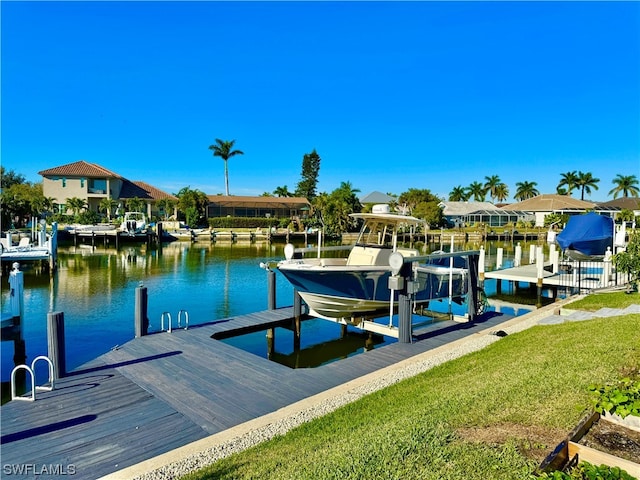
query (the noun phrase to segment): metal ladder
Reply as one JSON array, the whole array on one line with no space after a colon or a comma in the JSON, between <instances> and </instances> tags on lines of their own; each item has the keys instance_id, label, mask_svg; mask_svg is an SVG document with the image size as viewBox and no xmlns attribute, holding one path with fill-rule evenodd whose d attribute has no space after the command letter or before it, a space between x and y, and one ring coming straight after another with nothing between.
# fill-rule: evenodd
<instances>
[{"instance_id":1,"label":"metal ladder","mask_svg":"<svg viewBox=\"0 0 640 480\"><path fill-rule=\"evenodd\" d=\"M11 400L18 400L35 401L36 397L36 391L52 391L55 387L55 374L53 362L46 356L37 356L32 362L30 366L24 364L14 367L11 373ZM31 394L27 396L23 395L17 395L16 390L15 379L16 373L21 370L25 370L29 373L31 381ZM49 369L49 378L48 380L49 386L44 385L36 385L35 372L35 365L40 360L44 360L48 363Z\"/></svg>"},{"instance_id":2,"label":"metal ladder","mask_svg":"<svg viewBox=\"0 0 640 480\"><path fill-rule=\"evenodd\" d=\"M189 320L189 313L185 310L181 310L178 312L177 321L178 323L177 328L182 328L182 319L183 313L185 318L185 323L184 330L188 330ZM170 334L172 331L172 318L170 312L163 312L161 315L161 331L165 331L164 325L165 317L168 317L168 328L167 330Z\"/></svg>"}]
</instances>

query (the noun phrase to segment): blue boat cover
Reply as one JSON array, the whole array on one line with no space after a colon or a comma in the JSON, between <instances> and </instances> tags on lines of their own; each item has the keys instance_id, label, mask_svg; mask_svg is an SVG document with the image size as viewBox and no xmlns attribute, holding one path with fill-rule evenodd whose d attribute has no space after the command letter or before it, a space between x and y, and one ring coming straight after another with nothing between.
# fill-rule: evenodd
<instances>
[{"instance_id":1,"label":"blue boat cover","mask_svg":"<svg viewBox=\"0 0 640 480\"><path fill-rule=\"evenodd\" d=\"M612 218L594 213L587 213L589 214L571 216L566 226L562 232L557 235L556 240L563 250L575 250L587 256L600 256L605 254L607 247L612 246L614 227Z\"/></svg>"}]
</instances>

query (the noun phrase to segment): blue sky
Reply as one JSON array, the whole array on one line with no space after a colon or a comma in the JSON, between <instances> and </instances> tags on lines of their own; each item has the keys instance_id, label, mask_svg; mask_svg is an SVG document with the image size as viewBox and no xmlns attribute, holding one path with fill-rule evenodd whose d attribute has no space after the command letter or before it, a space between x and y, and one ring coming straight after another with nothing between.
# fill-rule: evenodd
<instances>
[{"instance_id":1,"label":"blue sky","mask_svg":"<svg viewBox=\"0 0 640 480\"><path fill-rule=\"evenodd\" d=\"M131 180L142 180L173 194L186 185L209 194L224 193L224 163L207 148L218 138L235 141L244 154L229 160L230 194L258 195L286 185L292 192L300 179L302 156L315 148L321 157L318 190L329 192L347 180L364 195L375 190L399 194L410 188L425 188L445 198L452 189L497 174L509 187L511 201L518 181L536 181L541 193L554 193L562 172L577 170L591 173L601 181L589 199L605 201L616 174L640 176L640 3L636 2L135 2L1 2L2 92L2 165L39 182L37 171L81 160L97 163Z\"/></svg>"}]
</instances>

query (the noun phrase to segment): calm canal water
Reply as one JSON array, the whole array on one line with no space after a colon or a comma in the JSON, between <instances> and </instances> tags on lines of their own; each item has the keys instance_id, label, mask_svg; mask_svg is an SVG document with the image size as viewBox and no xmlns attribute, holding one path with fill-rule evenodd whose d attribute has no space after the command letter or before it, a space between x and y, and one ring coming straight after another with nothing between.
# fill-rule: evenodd
<instances>
[{"instance_id":1,"label":"calm canal water","mask_svg":"<svg viewBox=\"0 0 640 480\"><path fill-rule=\"evenodd\" d=\"M169 312L176 323L177 314L181 309L188 312L190 326L232 316L267 309L267 273L259 267L260 262L282 260L284 244L221 244L174 242L160 248L136 244L123 246L119 249L87 246L60 246L57 272L53 276L24 265L24 336L28 363L37 356L47 354L46 313L53 311L64 312L67 353L67 369L71 370L134 338L134 311L135 289L142 282L148 289L148 314L151 331L159 331L162 312ZM364 337L351 338L339 343L340 327L330 322L318 321L303 322L302 347L307 357L314 357L313 350L333 349L339 357L353 354L360 344L372 347L371 340ZM291 333L277 333L276 349L282 361L301 366L315 366L317 358L287 358L292 352ZM260 355L266 355L265 334L257 333L227 341ZM293 288L279 273L276 284L277 307L293 304ZM1 379L8 382L13 365L13 341L2 341ZM513 255L513 243L495 245L486 243L489 266L497 246L503 247L506 264ZM9 297L8 276L2 278L2 310L7 310ZM481 245L466 245L460 249L478 249ZM438 249L440 245L433 245L431 250Z\"/></svg>"}]
</instances>

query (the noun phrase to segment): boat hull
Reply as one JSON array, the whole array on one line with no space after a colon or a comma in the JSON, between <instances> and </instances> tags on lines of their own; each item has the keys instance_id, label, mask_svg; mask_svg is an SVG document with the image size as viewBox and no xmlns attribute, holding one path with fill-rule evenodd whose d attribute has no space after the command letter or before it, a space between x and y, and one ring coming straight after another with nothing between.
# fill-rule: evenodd
<instances>
[{"instance_id":1,"label":"boat hull","mask_svg":"<svg viewBox=\"0 0 640 480\"><path fill-rule=\"evenodd\" d=\"M395 306L398 301L398 292L390 290L389 286L390 268L363 266L318 266L301 262L279 265L279 270L298 291L302 298L316 316L336 318L368 316L372 317L381 313L388 312L391 307L391 301ZM416 283L415 302L422 303L432 300L447 297L450 293L453 297L463 295L466 291L466 271L457 267L450 272L449 268L428 265L417 268L415 277Z\"/></svg>"}]
</instances>

